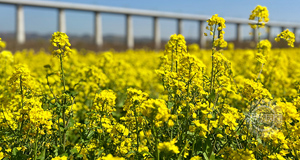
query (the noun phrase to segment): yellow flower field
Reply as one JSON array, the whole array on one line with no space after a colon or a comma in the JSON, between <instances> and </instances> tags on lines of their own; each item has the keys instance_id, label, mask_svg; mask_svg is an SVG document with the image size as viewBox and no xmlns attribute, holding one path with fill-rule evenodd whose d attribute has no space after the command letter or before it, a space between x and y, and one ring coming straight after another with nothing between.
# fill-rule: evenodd
<instances>
[{"instance_id":1,"label":"yellow flower field","mask_svg":"<svg viewBox=\"0 0 300 160\"><path fill-rule=\"evenodd\" d=\"M173 34L170 38L163 51L139 50L130 50L123 52L108 51L101 53L73 49L65 33L55 32L50 40L53 47L52 55L44 50L37 52L25 50L14 53L5 50L5 42L0 41L0 159L38 159L45 160L88 159L100 160L137 159L159 160L188 159L195 160L232 159L236 160L247 159L298 159L300 147L300 63L300 48L272 49L269 40L261 40L254 49L234 49L232 44L228 45L224 38L225 20L217 15L213 15L208 21L207 29L212 40L212 49L208 50L200 49L197 44L186 44L184 36ZM252 12L250 19L259 21L253 28L263 28L268 19L267 7L257 6ZM295 35L287 30L276 36L276 41L286 40L289 46L294 47Z\"/></svg>"}]
</instances>

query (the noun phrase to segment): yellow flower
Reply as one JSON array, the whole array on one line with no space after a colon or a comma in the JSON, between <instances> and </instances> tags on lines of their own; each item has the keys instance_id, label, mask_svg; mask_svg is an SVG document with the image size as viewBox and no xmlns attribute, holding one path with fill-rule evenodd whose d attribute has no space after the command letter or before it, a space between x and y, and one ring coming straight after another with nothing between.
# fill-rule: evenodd
<instances>
[{"instance_id":1,"label":"yellow flower","mask_svg":"<svg viewBox=\"0 0 300 160\"><path fill-rule=\"evenodd\" d=\"M223 135L221 134L217 134L218 139L219 138L223 138Z\"/></svg>"},{"instance_id":2,"label":"yellow flower","mask_svg":"<svg viewBox=\"0 0 300 160\"><path fill-rule=\"evenodd\" d=\"M14 62L14 58L11 52L6 50L5 50L1 52L0 55L0 63L2 61L12 63L10 62Z\"/></svg>"},{"instance_id":3,"label":"yellow flower","mask_svg":"<svg viewBox=\"0 0 300 160\"><path fill-rule=\"evenodd\" d=\"M214 41L213 46L215 47L219 47L223 48L227 47L227 43L224 39L224 34L226 33L222 30L225 28L226 28L225 22L224 18L220 17L218 17L218 14L213 15L208 21L207 19L208 24L210 27L209 26L210 34L210 35L214 35L214 32L218 31L219 33L219 37L220 38L216 39L218 37L215 37L216 40ZM217 30L215 31L213 31L213 28L217 28ZM207 28L208 30L208 25Z\"/></svg>"},{"instance_id":4,"label":"yellow flower","mask_svg":"<svg viewBox=\"0 0 300 160\"><path fill-rule=\"evenodd\" d=\"M171 116L169 112L170 112L166 105L164 100L158 99L150 99L146 101L141 105L141 113L148 118L157 122L157 127L161 126L162 122L167 122L170 116ZM174 125L173 121L169 121L169 125Z\"/></svg>"},{"instance_id":5,"label":"yellow flower","mask_svg":"<svg viewBox=\"0 0 300 160\"><path fill-rule=\"evenodd\" d=\"M266 39L267 40L262 40L257 44L258 52L256 54L256 58L259 62L263 64L266 63L267 57L268 59L268 54L271 50L272 45L271 45L270 41Z\"/></svg>"},{"instance_id":6,"label":"yellow flower","mask_svg":"<svg viewBox=\"0 0 300 160\"><path fill-rule=\"evenodd\" d=\"M242 135L242 140L246 140L247 135L246 137L246 135Z\"/></svg>"},{"instance_id":7,"label":"yellow flower","mask_svg":"<svg viewBox=\"0 0 300 160\"><path fill-rule=\"evenodd\" d=\"M270 93L267 89L263 88L263 86L260 82L256 82L252 80L246 79L244 82L243 95L247 100L251 102L251 101L261 99L266 99L264 98L271 99L272 99L272 95Z\"/></svg>"},{"instance_id":8,"label":"yellow flower","mask_svg":"<svg viewBox=\"0 0 300 160\"><path fill-rule=\"evenodd\" d=\"M281 38L282 39L283 39L287 41L289 46L294 47L295 37L294 33L290 31L287 29L285 30L279 34L277 36L275 39L275 41L279 42Z\"/></svg>"},{"instance_id":9,"label":"yellow flower","mask_svg":"<svg viewBox=\"0 0 300 160\"><path fill-rule=\"evenodd\" d=\"M262 40L257 44L257 48L260 49L264 50L262 51L270 52L271 50L271 48L272 46L270 41L266 39L267 40Z\"/></svg>"},{"instance_id":10,"label":"yellow flower","mask_svg":"<svg viewBox=\"0 0 300 160\"><path fill-rule=\"evenodd\" d=\"M261 24L249 24L253 29L258 28L256 27L261 28L265 26L265 22L268 22L269 20L269 11L268 13L267 7L262 6L258 5L253 11L252 9L252 13L249 17L249 20L253 20L257 19L257 21Z\"/></svg>"},{"instance_id":11,"label":"yellow flower","mask_svg":"<svg viewBox=\"0 0 300 160\"><path fill-rule=\"evenodd\" d=\"M168 142L159 143L158 145L158 149L161 151L159 152L172 153L178 154L179 152L179 148L175 145L176 141L174 138L172 141Z\"/></svg>"},{"instance_id":12,"label":"yellow flower","mask_svg":"<svg viewBox=\"0 0 300 160\"><path fill-rule=\"evenodd\" d=\"M6 42L2 41L1 37L0 40L0 50L4 49L6 46Z\"/></svg>"},{"instance_id":13,"label":"yellow flower","mask_svg":"<svg viewBox=\"0 0 300 160\"><path fill-rule=\"evenodd\" d=\"M3 159L5 157L3 152L0 152L0 159Z\"/></svg>"},{"instance_id":14,"label":"yellow flower","mask_svg":"<svg viewBox=\"0 0 300 160\"><path fill-rule=\"evenodd\" d=\"M116 97L115 93L111 90L104 90L99 93L101 94L96 94L94 101L94 105L93 105L92 109L94 109L100 113L111 113L116 110L115 107L115 103Z\"/></svg>"},{"instance_id":15,"label":"yellow flower","mask_svg":"<svg viewBox=\"0 0 300 160\"><path fill-rule=\"evenodd\" d=\"M112 156L114 155L109 154L106 156L101 158L101 157L96 160L125 160L125 158L117 157Z\"/></svg>"},{"instance_id":16,"label":"yellow flower","mask_svg":"<svg viewBox=\"0 0 300 160\"><path fill-rule=\"evenodd\" d=\"M174 122L171 120L168 121L168 126L171 127L175 126L174 125Z\"/></svg>"},{"instance_id":17,"label":"yellow flower","mask_svg":"<svg viewBox=\"0 0 300 160\"><path fill-rule=\"evenodd\" d=\"M218 17L218 14L213 15L210 19L207 20L209 26L211 27L215 25L217 25L219 31L224 30L222 29L226 28L225 22L224 18L220 17Z\"/></svg>"},{"instance_id":18,"label":"yellow flower","mask_svg":"<svg viewBox=\"0 0 300 160\"><path fill-rule=\"evenodd\" d=\"M66 156L61 156L63 157L58 156L58 157L53 158L50 160L67 160L69 158Z\"/></svg>"},{"instance_id":19,"label":"yellow flower","mask_svg":"<svg viewBox=\"0 0 300 160\"><path fill-rule=\"evenodd\" d=\"M190 159L191 160L201 160L203 159L199 156L195 156Z\"/></svg>"},{"instance_id":20,"label":"yellow flower","mask_svg":"<svg viewBox=\"0 0 300 160\"><path fill-rule=\"evenodd\" d=\"M63 56L61 57L69 56L71 53L72 52L70 48L68 48L72 45L69 42L69 38L66 33L58 32L54 32L52 35L52 37L50 41L53 47L57 47L58 49L55 50L51 53L54 55L59 56L57 57Z\"/></svg>"}]
</instances>

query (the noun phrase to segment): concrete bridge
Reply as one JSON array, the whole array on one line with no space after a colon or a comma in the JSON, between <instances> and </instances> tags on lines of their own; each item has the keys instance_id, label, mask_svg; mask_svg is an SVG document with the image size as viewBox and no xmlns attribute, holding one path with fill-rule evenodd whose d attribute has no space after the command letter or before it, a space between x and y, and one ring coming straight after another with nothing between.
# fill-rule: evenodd
<instances>
[{"instance_id":1,"label":"concrete bridge","mask_svg":"<svg viewBox=\"0 0 300 160\"><path fill-rule=\"evenodd\" d=\"M54 8L59 12L58 17L58 26L57 30L62 32L66 32L66 23L65 10L70 10L87 11L94 12L94 42L97 46L101 47L103 44L103 39L102 26L101 13L109 13L126 15L126 42L127 48L132 49L134 46L133 23L132 16L136 16L153 17L153 40L156 49L160 48L161 42L159 20L161 18L177 19L177 34L182 33L183 28L183 24L182 20L190 20L199 22L199 32L198 41L201 46L205 46L205 41L204 36L206 21L210 16L197 15L189 14L181 14L175 13L144 10L122 8L90 5L59 2L43 1L21 0L0 0L0 4L8 4L16 6L16 37L17 43L21 44L25 43L26 39L25 34L25 23L23 6L39 7L46 8ZM236 24L236 41L241 42L242 40L242 25L247 25L250 23L254 24L258 22L245 19L235 18L223 18L226 20L226 24ZM268 22L266 25L270 30L274 27L281 28L282 31L287 28L291 28L294 33L300 28L300 24L294 23ZM258 40L257 34L253 34L253 40ZM271 39L271 35L269 31L267 34L268 39ZM253 33L257 32L255 29Z\"/></svg>"}]
</instances>

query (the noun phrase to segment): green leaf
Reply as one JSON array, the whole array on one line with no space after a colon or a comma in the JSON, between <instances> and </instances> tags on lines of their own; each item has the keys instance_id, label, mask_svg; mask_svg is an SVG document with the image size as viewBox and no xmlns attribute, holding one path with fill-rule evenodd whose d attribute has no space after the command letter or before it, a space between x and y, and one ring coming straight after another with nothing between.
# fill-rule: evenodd
<instances>
[{"instance_id":1,"label":"green leaf","mask_svg":"<svg viewBox=\"0 0 300 160\"><path fill-rule=\"evenodd\" d=\"M52 146L54 149L54 154L55 152L54 156L57 157L58 155L58 147L56 145L52 145Z\"/></svg>"},{"instance_id":2,"label":"green leaf","mask_svg":"<svg viewBox=\"0 0 300 160\"><path fill-rule=\"evenodd\" d=\"M73 154L77 154L78 152L79 151L75 148L74 148L69 151Z\"/></svg>"},{"instance_id":3,"label":"green leaf","mask_svg":"<svg viewBox=\"0 0 300 160\"><path fill-rule=\"evenodd\" d=\"M80 92L76 91L72 90L74 91L70 91L70 95L73 97L77 96L79 93Z\"/></svg>"},{"instance_id":4,"label":"green leaf","mask_svg":"<svg viewBox=\"0 0 300 160\"><path fill-rule=\"evenodd\" d=\"M104 151L104 149L97 149L99 150L98 155L99 157Z\"/></svg>"},{"instance_id":5,"label":"green leaf","mask_svg":"<svg viewBox=\"0 0 300 160\"><path fill-rule=\"evenodd\" d=\"M144 151L139 153L142 155L145 154L145 153L151 156L151 157L155 157L149 152Z\"/></svg>"},{"instance_id":6,"label":"green leaf","mask_svg":"<svg viewBox=\"0 0 300 160\"><path fill-rule=\"evenodd\" d=\"M72 118L70 118L69 123L67 127L68 128L74 126L75 122L76 121Z\"/></svg>"},{"instance_id":7,"label":"green leaf","mask_svg":"<svg viewBox=\"0 0 300 160\"><path fill-rule=\"evenodd\" d=\"M77 158L82 158L84 156L80 154L79 155L78 153Z\"/></svg>"},{"instance_id":8,"label":"green leaf","mask_svg":"<svg viewBox=\"0 0 300 160\"><path fill-rule=\"evenodd\" d=\"M209 99L212 101L214 101L216 96L214 89L213 92L208 96L208 100Z\"/></svg>"},{"instance_id":9,"label":"green leaf","mask_svg":"<svg viewBox=\"0 0 300 160\"><path fill-rule=\"evenodd\" d=\"M174 102L168 102L168 108L172 108L174 106Z\"/></svg>"},{"instance_id":10,"label":"green leaf","mask_svg":"<svg viewBox=\"0 0 300 160\"><path fill-rule=\"evenodd\" d=\"M45 159L45 152L46 148L44 148L42 152L38 157L38 159L43 160Z\"/></svg>"},{"instance_id":11,"label":"green leaf","mask_svg":"<svg viewBox=\"0 0 300 160\"><path fill-rule=\"evenodd\" d=\"M124 156L126 157L131 154L136 152L134 151L130 151Z\"/></svg>"},{"instance_id":12,"label":"green leaf","mask_svg":"<svg viewBox=\"0 0 300 160\"><path fill-rule=\"evenodd\" d=\"M93 131L92 131L88 134L87 139L89 139L93 136L95 132Z\"/></svg>"},{"instance_id":13,"label":"green leaf","mask_svg":"<svg viewBox=\"0 0 300 160\"><path fill-rule=\"evenodd\" d=\"M12 155L14 156L17 155L18 150L17 149L15 146L12 151Z\"/></svg>"},{"instance_id":14,"label":"green leaf","mask_svg":"<svg viewBox=\"0 0 300 160\"><path fill-rule=\"evenodd\" d=\"M209 136L207 139L206 137L205 145L205 149L206 153L210 153L211 149L211 144L212 144Z\"/></svg>"},{"instance_id":15,"label":"green leaf","mask_svg":"<svg viewBox=\"0 0 300 160\"><path fill-rule=\"evenodd\" d=\"M215 160L215 154L213 152L212 154L210 158L209 158L205 152L204 151L203 155L205 159L206 160Z\"/></svg>"},{"instance_id":16,"label":"green leaf","mask_svg":"<svg viewBox=\"0 0 300 160\"><path fill-rule=\"evenodd\" d=\"M85 106L86 105L90 107L92 106L93 100L89 99L88 98L85 102Z\"/></svg>"},{"instance_id":17,"label":"green leaf","mask_svg":"<svg viewBox=\"0 0 300 160\"><path fill-rule=\"evenodd\" d=\"M255 139L257 140L259 144L262 144L262 142L260 138Z\"/></svg>"},{"instance_id":18,"label":"green leaf","mask_svg":"<svg viewBox=\"0 0 300 160\"><path fill-rule=\"evenodd\" d=\"M63 153L62 155L61 153L61 156L65 156L68 157L68 154L67 153Z\"/></svg>"},{"instance_id":19,"label":"green leaf","mask_svg":"<svg viewBox=\"0 0 300 160\"><path fill-rule=\"evenodd\" d=\"M210 158L210 160L215 160L215 154L213 152Z\"/></svg>"},{"instance_id":20,"label":"green leaf","mask_svg":"<svg viewBox=\"0 0 300 160\"><path fill-rule=\"evenodd\" d=\"M204 151L203 155L205 159L205 160L209 160L209 159L206 153Z\"/></svg>"},{"instance_id":21,"label":"green leaf","mask_svg":"<svg viewBox=\"0 0 300 160\"><path fill-rule=\"evenodd\" d=\"M47 73L46 77L53 76L51 75L55 75L57 74L53 72L48 74Z\"/></svg>"},{"instance_id":22,"label":"green leaf","mask_svg":"<svg viewBox=\"0 0 300 160\"><path fill-rule=\"evenodd\" d=\"M52 69L50 68L52 67L48 64L43 66L45 67L44 68Z\"/></svg>"}]
</instances>

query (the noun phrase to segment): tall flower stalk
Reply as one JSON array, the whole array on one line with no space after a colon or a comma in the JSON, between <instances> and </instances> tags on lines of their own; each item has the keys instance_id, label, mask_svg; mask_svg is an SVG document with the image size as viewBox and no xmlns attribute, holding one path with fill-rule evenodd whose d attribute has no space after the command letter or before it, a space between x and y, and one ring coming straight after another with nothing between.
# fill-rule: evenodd
<instances>
[{"instance_id":1,"label":"tall flower stalk","mask_svg":"<svg viewBox=\"0 0 300 160\"><path fill-rule=\"evenodd\" d=\"M66 134L66 126L67 128L66 120L66 116L67 98L66 87L65 80L65 76L64 72L63 63L64 58L70 55L71 54L71 50L70 48L71 44L69 43L69 39L67 35L65 33L59 32L55 32L52 36L52 37L50 41L53 47L55 47L58 49L54 49L52 53L55 56L59 57L60 61L61 75L61 79L63 87L62 102L62 104L60 105L62 108L62 112L63 130L59 132L61 133L62 131L62 142L63 150L65 150ZM59 120L58 118L58 123L60 123Z\"/></svg>"},{"instance_id":2,"label":"tall flower stalk","mask_svg":"<svg viewBox=\"0 0 300 160\"><path fill-rule=\"evenodd\" d=\"M261 64L261 68L257 77L257 79L259 79L263 69L263 67L266 61L266 57L267 51L264 51L264 49L269 48L268 51L270 50L271 46L271 43L267 40L265 40L261 41L261 37L260 39L261 34L259 30L260 28L264 28L266 23L269 21L269 13L267 7L258 5L254 10L252 10L250 17L249 15L249 20L256 20L257 22L256 24L252 24L250 23L251 28L257 30L258 42L257 49L256 58ZM252 33L254 34L256 33ZM254 36L256 35L252 35Z\"/></svg>"}]
</instances>

